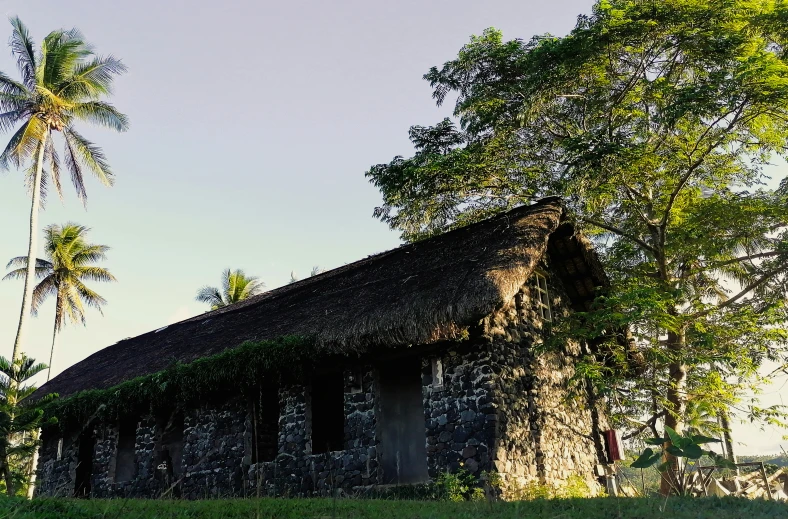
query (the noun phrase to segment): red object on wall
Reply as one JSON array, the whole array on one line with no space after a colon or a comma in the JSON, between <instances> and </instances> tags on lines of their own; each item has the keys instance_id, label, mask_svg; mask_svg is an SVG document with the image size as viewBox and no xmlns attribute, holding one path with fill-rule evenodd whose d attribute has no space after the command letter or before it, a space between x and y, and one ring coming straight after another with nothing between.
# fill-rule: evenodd
<instances>
[{"instance_id":1,"label":"red object on wall","mask_svg":"<svg viewBox=\"0 0 788 519\"><path fill-rule=\"evenodd\" d=\"M608 459L610 463L623 459L624 450L620 434L617 430L609 430L603 431L603 435L606 445L608 455Z\"/></svg>"}]
</instances>

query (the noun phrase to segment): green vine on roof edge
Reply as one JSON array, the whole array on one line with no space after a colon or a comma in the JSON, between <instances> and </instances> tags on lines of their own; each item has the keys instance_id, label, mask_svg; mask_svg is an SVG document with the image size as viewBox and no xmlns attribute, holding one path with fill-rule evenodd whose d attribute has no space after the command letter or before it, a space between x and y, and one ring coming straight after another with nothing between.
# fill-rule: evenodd
<instances>
[{"instance_id":1,"label":"green vine on roof edge","mask_svg":"<svg viewBox=\"0 0 788 519\"><path fill-rule=\"evenodd\" d=\"M56 417L58 426L61 432L84 428L94 421L116 421L123 416L133 416L160 415L193 404L209 401L225 395L249 394L266 374L266 381L280 382L282 378L298 376L306 365L325 353L320 351L313 339L295 336L287 336L274 340L253 342L249 341L215 355L198 359L188 364L174 363L164 370L132 379L106 389L95 389L82 391L63 399L56 399L44 406L45 418Z\"/></svg>"}]
</instances>

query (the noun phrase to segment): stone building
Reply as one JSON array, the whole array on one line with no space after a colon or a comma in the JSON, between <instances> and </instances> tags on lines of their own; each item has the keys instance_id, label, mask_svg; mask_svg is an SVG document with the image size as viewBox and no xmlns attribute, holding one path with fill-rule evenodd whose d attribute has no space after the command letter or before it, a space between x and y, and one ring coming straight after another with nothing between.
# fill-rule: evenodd
<instances>
[{"instance_id":1,"label":"stone building","mask_svg":"<svg viewBox=\"0 0 788 519\"><path fill-rule=\"evenodd\" d=\"M573 357L584 346L570 341L561 348L536 350L555 323L573 311L584 309L607 280L591 247L565 219L561 201L551 197L443 235L401 247L271 291L242 302L108 346L60 374L40 389L40 394L59 393L59 425L44 431L37 473L37 494L50 496L153 497L166 493L186 498L257 495L316 495L338 487L352 493L380 486L428 482L444 471L498 472L507 485L530 482L559 483L576 473L591 482L594 468L605 456L599 435L605 419L602 408L568 392L568 380L573 374ZM223 382L220 390L201 391L203 379L209 385L212 371L179 389L179 395L191 392L191 398L173 396L163 381L179 367L210 366L211 359L241 351L247 341L274 341L283 337L299 337L312 342L309 357L299 359L285 377L280 366ZM137 385L152 395L149 402L130 402Z\"/></svg>"}]
</instances>

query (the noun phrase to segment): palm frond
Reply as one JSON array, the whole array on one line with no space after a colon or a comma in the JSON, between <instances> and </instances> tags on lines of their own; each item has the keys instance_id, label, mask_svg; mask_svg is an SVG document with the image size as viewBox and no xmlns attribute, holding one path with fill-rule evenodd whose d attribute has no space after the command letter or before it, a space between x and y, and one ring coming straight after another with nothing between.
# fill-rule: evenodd
<instances>
[{"instance_id":1,"label":"palm frond","mask_svg":"<svg viewBox=\"0 0 788 519\"><path fill-rule=\"evenodd\" d=\"M46 275L33 289L31 312L34 316L38 314L38 310L48 297L52 296L57 294L58 284L56 277L50 271L49 275Z\"/></svg>"},{"instance_id":2,"label":"palm frond","mask_svg":"<svg viewBox=\"0 0 788 519\"><path fill-rule=\"evenodd\" d=\"M229 296L232 290L232 272L230 268L223 270L221 279L222 283L222 292L227 298L228 303L232 301L232 300Z\"/></svg>"},{"instance_id":3,"label":"palm frond","mask_svg":"<svg viewBox=\"0 0 788 519\"><path fill-rule=\"evenodd\" d=\"M28 257L26 256L13 257L6 265L6 268L19 267L25 267L26 269ZM46 260L40 258L36 258L36 268L45 268L52 269L52 264Z\"/></svg>"},{"instance_id":4,"label":"palm frond","mask_svg":"<svg viewBox=\"0 0 788 519\"><path fill-rule=\"evenodd\" d=\"M0 168L4 169L8 169L10 165L18 167L29 158L36 148L38 143L42 140L47 130L46 126L40 118L36 117L31 117L11 138L2 154L0 154Z\"/></svg>"},{"instance_id":5,"label":"palm frond","mask_svg":"<svg viewBox=\"0 0 788 519\"><path fill-rule=\"evenodd\" d=\"M222 293L216 287L205 286L199 290L195 299L200 302L206 303L211 305L212 309L219 308L227 305L226 304L222 297Z\"/></svg>"},{"instance_id":6,"label":"palm frond","mask_svg":"<svg viewBox=\"0 0 788 519\"><path fill-rule=\"evenodd\" d=\"M90 46L85 42L81 33L76 29L66 30L55 30L45 37L42 43L41 59L38 65L36 77L38 86L56 86L61 84L72 75L79 62L92 54Z\"/></svg>"},{"instance_id":7,"label":"palm frond","mask_svg":"<svg viewBox=\"0 0 788 519\"><path fill-rule=\"evenodd\" d=\"M73 282L61 284L59 295L62 299L63 311L67 314L74 316L79 316L75 320L72 316L72 322L82 322L83 326L85 324L85 320L84 316L85 312L85 306L81 297L78 289Z\"/></svg>"},{"instance_id":8,"label":"palm frond","mask_svg":"<svg viewBox=\"0 0 788 519\"><path fill-rule=\"evenodd\" d=\"M39 195L39 205L41 209L44 209L46 205L49 185L49 176L46 170L42 170L39 184L40 188ZM36 175L36 161L31 161L28 166L24 171L24 182L28 193L32 198L34 184ZM40 144L34 153L35 157L39 157Z\"/></svg>"},{"instance_id":9,"label":"palm frond","mask_svg":"<svg viewBox=\"0 0 788 519\"><path fill-rule=\"evenodd\" d=\"M79 278L93 281L106 282L116 282L117 280L110 272L108 269L97 267L80 267L77 272Z\"/></svg>"},{"instance_id":10,"label":"palm frond","mask_svg":"<svg viewBox=\"0 0 788 519\"><path fill-rule=\"evenodd\" d=\"M62 202L63 198L62 186L60 180L60 170L61 168L59 156L54 145L54 141L51 138L46 141L45 156L45 161L49 166L50 178L59 197Z\"/></svg>"},{"instance_id":11,"label":"palm frond","mask_svg":"<svg viewBox=\"0 0 788 519\"><path fill-rule=\"evenodd\" d=\"M72 180L75 180L75 187L80 195L80 198L84 201L86 196L84 185L81 179L81 168L73 169L74 165L81 164L90 169L101 182L108 186L113 185L114 181L113 175L101 149L80 135L73 127L69 126L63 130L66 141L68 154L72 158L66 158L66 163L72 171ZM75 170L79 173L79 183L75 179Z\"/></svg>"},{"instance_id":12,"label":"palm frond","mask_svg":"<svg viewBox=\"0 0 788 519\"><path fill-rule=\"evenodd\" d=\"M34 89L36 75L37 63L32 41L27 28L18 17L13 17L9 20L13 28L10 44L12 53L17 59L17 66L22 76L24 85L30 90Z\"/></svg>"},{"instance_id":13,"label":"palm frond","mask_svg":"<svg viewBox=\"0 0 788 519\"><path fill-rule=\"evenodd\" d=\"M8 280L20 279L23 280L27 277L27 267L15 269L7 273L2 279L3 281ZM40 267L35 267L35 276L37 279L41 279L50 273L49 269L44 268Z\"/></svg>"},{"instance_id":14,"label":"palm frond","mask_svg":"<svg viewBox=\"0 0 788 519\"><path fill-rule=\"evenodd\" d=\"M29 91L26 86L14 80L3 72L0 72L0 92L21 99L29 99Z\"/></svg>"},{"instance_id":15,"label":"palm frond","mask_svg":"<svg viewBox=\"0 0 788 519\"><path fill-rule=\"evenodd\" d=\"M106 259L106 252L110 249L108 246L98 245L92 245L85 247L81 247L71 256L71 260L75 266L80 266L104 260Z\"/></svg>"},{"instance_id":16,"label":"palm frond","mask_svg":"<svg viewBox=\"0 0 788 519\"><path fill-rule=\"evenodd\" d=\"M73 75L59 87L58 94L67 99L96 99L102 95L112 94L111 88L114 77L128 70L121 61L110 55L105 57L98 56L89 61L80 63L75 67Z\"/></svg>"},{"instance_id":17,"label":"palm frond","mask_svg":"<svg viewBox=\"0 0 788 519\"><path fill-rule=\"evenodd\" d=\"M112 105L108 103L97 101L74 104L69 110L74 117L83 120L121 132L127 131L129 127L129 122L128 117L120 112Z\"/></svg>"},{"instance_id":18,"label":"palm frond","mask_svg":"<svg viewBox=\"0 0 788 519\"><path fill-rule=\"evenodd\" d=\"M78 295L87 305L98 310L103 316L102 306L106 305L107 301L96 292L86 286L79 280L75 280L72 284Z\"/></svg>"},{"instance_id":19,"label":"palm frond","mask_svg":"<svg viewBox=\"0 0 788 519\"><path fill-rule=\"evenodd\" d=\"M2 113L0 116L0 131L4 132L12 130L17 124L25 118L29 113L25 110L20 108ZM0 94L0 104L2 104L2 97Z\"/></svg>"}]
</instances>

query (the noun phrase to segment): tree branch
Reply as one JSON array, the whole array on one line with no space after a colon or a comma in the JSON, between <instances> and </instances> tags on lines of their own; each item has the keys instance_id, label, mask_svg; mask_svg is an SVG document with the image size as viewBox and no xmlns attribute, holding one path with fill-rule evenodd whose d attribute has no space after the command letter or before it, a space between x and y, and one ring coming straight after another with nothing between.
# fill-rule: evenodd
<instances>
[{"instance_id":1,"label":"tree branch","mask_svg":"<svg viewBox=\"0 0 788 519\"><path fill-rule=\"evenodd\" d=\"M686 173L682 176L674 189L671 193L662 219L659 226L664 229L675 201L680 192L687 183L693 174L702 164L706 156L714 150L720 143L722 139L721 137L713 144L707 147L706 149L696 161L690 165ZM738 108L737 110L731 111L721 116L716 120L703 132L689 156L690 157L696 152L700 143L712 128L726 117L736 112L735 116L725 129L723 135L730 131L739 120L746 101L746 99Z\"/></svg>"},{"instance_id":2,"label":"tree branch","mask_svg":"<svg viewBox=\"0 0 788 519\"><path fill-rule=\"evenodd\" d=\"M786 253L783 251L771 251L767 252L759 253L739 257L724 261L710 264L702 268L689 270L682 278L683 279L701 271L718 268L733 264L756 259L777 256Z\"/></svg>"},{"instance_id":3,"label":"tree branch","mask_svg":"<svg viewBox=\"0 0 788 519\"><path fill-rule=\"evenodd\" d=\"M717 305L689 316L692 319L694 319L705 316L714 311L722 309L733 304L750 292L756 289L784 270L786 265L782 264L766 272L762 277L746 286L739 293Z\"/></svg>"},{"instance_id":4,"label":"tree branch","mask_svg":"<svg viewBox=\"0 0 788 519\"><path fill-rule=\"evenodd\" d=\"M641 427L629 434L622 437L622 440L627 440L635 437L642 433L645 429L649 428L655 431L655 425L657 420L665 416L668 412L663 410L649 418Z\"/></svg>"},{"instance_id":5,"label":"tree branch","mask_svg":"<svg viewBox=\"0 0 788 519\"><path fill-rule=\"evenodd\" d=\"M609 231L622 237L630 240L640 245L643 249L656 255L656 250L644 240L626 232L621 229L587 217L581 217L580 220L587 223Z\"/></svg>"}]
</instances>

